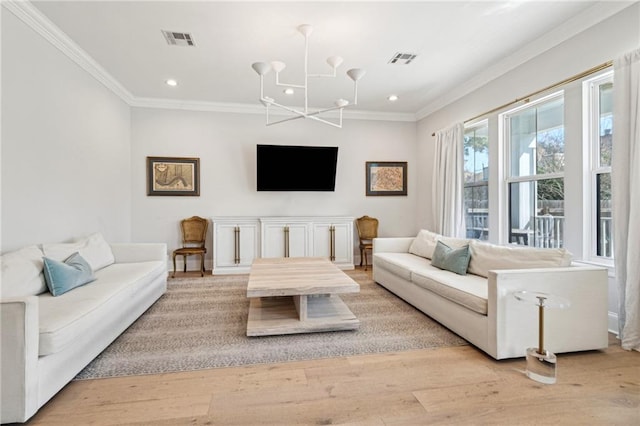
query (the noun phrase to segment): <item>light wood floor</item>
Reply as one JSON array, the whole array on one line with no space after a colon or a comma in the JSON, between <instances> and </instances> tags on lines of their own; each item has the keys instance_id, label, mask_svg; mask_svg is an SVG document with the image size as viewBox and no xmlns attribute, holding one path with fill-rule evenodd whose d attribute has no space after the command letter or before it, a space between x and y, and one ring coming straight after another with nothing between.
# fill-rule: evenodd
<instances>
[{"instance_id":1,"label":"light wood floor","mask_svg":"<svg viewBox=\"0 0 640 426\"><path fill-rule=\"evenodd\" d=\"M608 350L558 355L558 384L542 386L523 375L524 359L496 361L471 346L265 365L166 374L71 382L27 423L33 425L96 425L119 424L172 425L244 425L265 424L280 425L299 424L318 425L337 424L362 425L490 424L518 425L525 424L640 425L640 353L622 350L615 338L611 337Z\"/></svg>"}]
</instances>

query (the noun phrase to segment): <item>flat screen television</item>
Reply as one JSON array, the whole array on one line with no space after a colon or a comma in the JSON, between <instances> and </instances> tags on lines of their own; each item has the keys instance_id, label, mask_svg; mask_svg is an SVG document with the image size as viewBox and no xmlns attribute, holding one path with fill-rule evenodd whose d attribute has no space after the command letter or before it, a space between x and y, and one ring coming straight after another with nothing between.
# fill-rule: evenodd
<instances>
[{"instance_id":1,"label":"flat screen television","mask_svg":"<svg viewBox=\"0 0 640 426\"><path fill-rule=\"evenodd\" d=\"M257 144L257 191L334 191L338 151L338 147L318 146L261 145Z\"/></svg>"}]
</instances>

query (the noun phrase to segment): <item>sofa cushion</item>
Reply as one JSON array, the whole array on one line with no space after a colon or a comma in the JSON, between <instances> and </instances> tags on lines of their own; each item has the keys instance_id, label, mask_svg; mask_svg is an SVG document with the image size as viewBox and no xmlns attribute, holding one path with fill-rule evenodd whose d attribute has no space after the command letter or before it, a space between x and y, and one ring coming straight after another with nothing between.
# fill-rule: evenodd
<instances>
[{"instance_id":1,"label":"sofa cushion","mask_svg":"<svg viewBox=\"0 0 640 426\"><path fill-rule=\"evenodd\" d=\"M85 258L93 270L97 271L105 267L114 263L115 259L110 246L104 239L100 233L95 233L86 237L80 238L71 243L46 243L42 245L43 249L44 255L55 260L62 261L75 252L79 252L82 257Z\"/></svg>"},{"instance_id":2,"label":"sofa cushion","mask_svg":"<svg viewBox=\"0 0 640 426\"><path fill-rule=\"evenodd\" d=\"M469 250L469 246L465 246L461 248L454 249L445 244L441 241L438 241L433 256L431 264L436 267L442 269L461 275L466 275L470 257Z\"/></svg>"},{"instance_id":3,"label":"sofa cushion","mask_svg":"<svg viewBox=\"0 0 640 426\"><path fill-rule=\"evenodd\" d=\"M47 292L39 297L39 355L43 356L59 352L72 344L75 338L91 331L99 322L107 320L116 315L133 295L159 276L166 273L166 264L162 260L149 262L114 264L95 272L96 280L88 285L80 287L59 297L54 297Z\"/></svg>"},{"instance_id":4,"label":"sofa cushion","mask_svg":"<svg viewBox=\"0 0 640 426\"><path fill-rule=\"evenodd\" d=\"M416 285L426 289L473 311L483 315L487 315L487 308L488 288L487 279L474 275L458 275L445 270L439 269L431 265L427 265L422 268L413 271L411 275L411 281Z\"/></svg>"},{"instance_id":5,"label":"sofa cushion","mask_svg":"<svg viewBox=\"0 0 640 426\"><path fill-rule=\"evenodd\" d=\"M43 259L45 280L50 291L53 296L59 296L73 289L89 283L96 279L91 268L85 259L76 252L62 262L44 257Z\"/></svg>"},{"instance_id":6,"label":"sofa cushion","mask_svg":"<svg viewBox=\"0 0 640 426\"><path fill-rule=\"evenodd\" d=\"M570 266L572 255L565 249L547 249L517 246L501 246L472 240L470 244L470 249L471 257L468 270L471 273L484 277L488 277L488 270L542 268Z\"/></svg>"},{"instance_id":7,"label":"sofa cushion","mask_svg":"<svg viewBox=\"0 0 640 426\"><path fill-rule=\"evenodd\" d=\"M442 237L441 235L423 229L419 231L419 232L409 248L409 253L429 259L431 259L435 250L438 239Z\"/></svg>"},{"instance_id":8,"label":"sofa cushion","mask_svg":"<svg viewBox=\"0 0 640 426\"><path fill-rule=\"evenodd\" d=\"M384 253L374 253L374 262L376 268L383 268L406 280L411 280L411 271L430 264L427 259L408 253Z\"/></svg>"},{"instance_id":9,"label":"sofa cushion","mask_svg":"<svg viewBox=\"0 0 640 426\"><path fill-rule=\"evenodd\" d=\"M47 287L45 281L43 273L43 267L42 252L37 246L33 245L11 252L6 253L0 256L1 269L0 286L0 298L11 298L37 295L47 291Z\"/></svg>"}]
</instances>

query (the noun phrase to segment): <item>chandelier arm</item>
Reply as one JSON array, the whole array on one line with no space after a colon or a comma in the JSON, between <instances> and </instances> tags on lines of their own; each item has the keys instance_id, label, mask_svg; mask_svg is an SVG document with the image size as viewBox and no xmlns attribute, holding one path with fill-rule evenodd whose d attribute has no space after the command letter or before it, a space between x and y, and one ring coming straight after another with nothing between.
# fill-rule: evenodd
<instances>
[{"instance_id":1,"label":"chandelier arm","mask_svg":"<svg viewBox=\"0 0 640 426\"><path fill-rule=\"evenodd\" d=\"M290 117L280 120L273 122L269 122L268 121L267 126L269 126L282 123L285 122L299 119L303 118L307 118L303 115L297 115L299 116Z\"/></svg>"},{"instance_id":2,"label":"chandelier arm","mask_svg":"<svg viewBox=\"0 0 640 426\"><path fill-rule=\"evenodd\" d=\"M305 117L308 115L307 114L303 112L287 106L278 103L273 100L271 100L267 102L271 105L273 105L293 113L296 114L301 117Z\"/></svg>"},{"instance_id":3,"label":"chandelier arm","mask_svg":"<svg viewBox=\"0 0 640 426\"><path fill-rule=\"evenodd\" d=\"M302 85L301 85L285 83L281 83L278 81L276 81L276 86L282 86L296 88L304 89L306 87Z\"/></svg>"},{"instance_id":4,"label":"chandelier arm","mask_svg":"<svg viewBox=\"0 0 640 426\"><path fill-rule=\"evenodd\" d=\"M337 128L342 128L342 124L341 119L339 124L334 123L316 116L307 116L307 118L309 118Z\"/></svg>"},{"instance_id":5,"label":"chandelier arm","mask_svg":"<svg viewBox=\"0 0 640 426\"><path fill-rule=\"evenodd\" d=\"M350 106L354 104L348 104L350 105L341 106L337 106L331 107L306 114L307 117L315 116L329 111L337 110L341 110Z\"/></svg>"}]
</instances>

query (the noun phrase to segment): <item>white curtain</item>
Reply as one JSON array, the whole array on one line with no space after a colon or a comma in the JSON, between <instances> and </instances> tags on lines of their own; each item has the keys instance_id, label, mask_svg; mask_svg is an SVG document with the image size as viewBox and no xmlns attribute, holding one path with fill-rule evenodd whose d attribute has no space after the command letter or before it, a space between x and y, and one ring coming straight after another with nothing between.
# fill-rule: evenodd
<instances>
[{"instance_id":1,"label":"white curtain","mask_svg":"<svg viewBox=\"0 0 640 426\"><path fill-rule=\"evenodd\" d=\"M615 274L619 292L619 330L622 348L640 350L640 48L614 60L614 110L612 161L612 191L614 239Z\"/></svg>"},{"instance_id":2,"label":"white curtain","mask_svg":"<svg viewBox=\"0 0 640 426\"><path fill-rule=\"evenodd\" d=\"M436 137L432 187L433 198L432 205L435 228L433 231L443 235L462 238L466 234L465 230L463 198L463 168L464 164L463 147L463 139L464 127L461 123L446 129L436 132Z\"/></svg>"}]
</instances>

